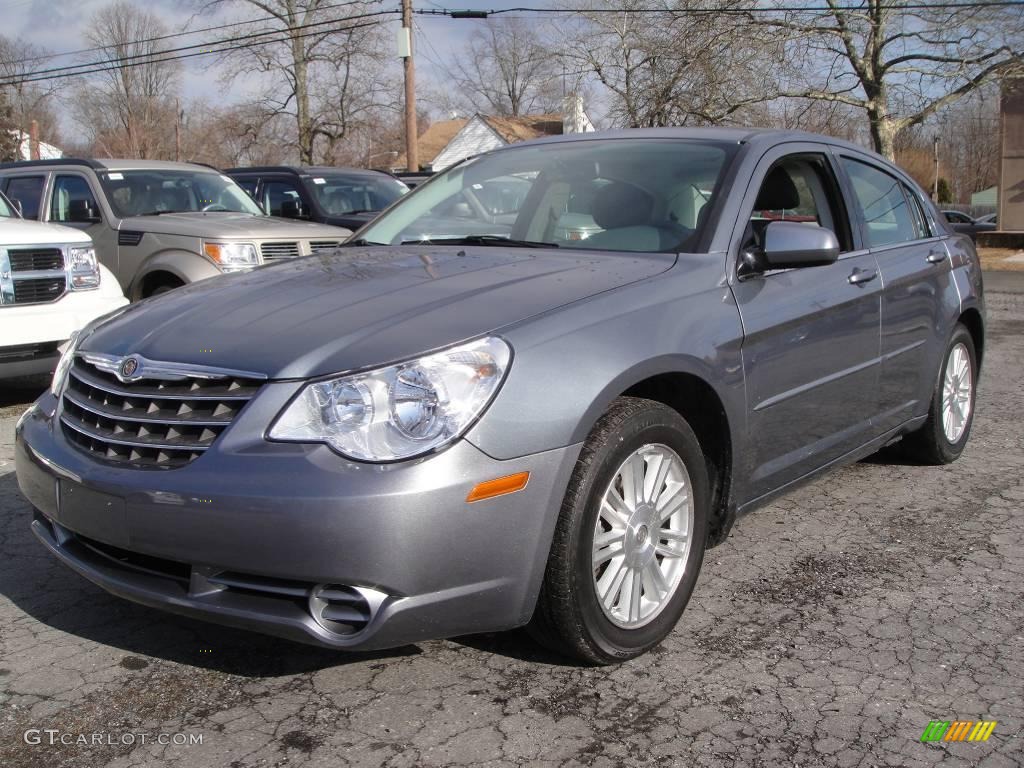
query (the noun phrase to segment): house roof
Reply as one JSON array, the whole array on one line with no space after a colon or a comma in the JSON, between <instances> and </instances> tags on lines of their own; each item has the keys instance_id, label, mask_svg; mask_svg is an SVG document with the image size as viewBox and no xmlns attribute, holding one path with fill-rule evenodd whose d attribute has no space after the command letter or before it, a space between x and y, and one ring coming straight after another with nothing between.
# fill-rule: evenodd
<instances>
[{"instance_id":1,"label":"house roof","mask_svg":"<svg viewBox=\"0 0 1024 768\"><path fill-rule=\"evenodd\" d=\"M479 114L479 117L485 122L507 142L512 143L534 139L542 136L559 135L563 134L563 117L559 114L543 114L512 117L503 117Z\"/></svg>"},{"instance_id":2,"label":"house roof","mask_svg":"<svg viewBox=\"0 0 1024 768\"><path fill-rule=\"evenodd\" d=\"M419 165L429 165L432 161L450 142L469 121L466 117L434 122L417 139ZM406 167L406 156L404 151L398 154L389 164L393 167Z\"/></svg>"}]
</instances>

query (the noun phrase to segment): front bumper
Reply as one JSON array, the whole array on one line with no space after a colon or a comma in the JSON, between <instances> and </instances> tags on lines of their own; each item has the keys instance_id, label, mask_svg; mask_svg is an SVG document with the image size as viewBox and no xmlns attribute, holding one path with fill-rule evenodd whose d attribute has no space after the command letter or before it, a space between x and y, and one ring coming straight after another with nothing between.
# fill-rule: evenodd
<instances>
[{"instance_id":1,"label":"front bumper","mask_svg":"<svg viewBox=\"0 0 1024 768\"><path fill-rule=\"evenodd\" d=\"M579 450L578 445L506 461L494 460L463 439L444 452L421 460L391 465L366 465L345 461L325 447L279 444L262 441L262 426L289 386L268 384L268 397L257 396L209 451L189 465L173 470L128 469L98 461L67 442L55 413L56 401L48 392L20 421L16 436L16 468L20 488L37 512L32 529L49 550L76 571L111 592L134 601L199 618L335 648L380 649L428 639L511 628L528 622L538 593L558 511ZM368 595L371 609L364 627L342 635L311 615L310 592L319 585L335 585ZM532 473L525 490L468 505L465 495L478 482L524 471Z\"/></svg>"}]
</instances>

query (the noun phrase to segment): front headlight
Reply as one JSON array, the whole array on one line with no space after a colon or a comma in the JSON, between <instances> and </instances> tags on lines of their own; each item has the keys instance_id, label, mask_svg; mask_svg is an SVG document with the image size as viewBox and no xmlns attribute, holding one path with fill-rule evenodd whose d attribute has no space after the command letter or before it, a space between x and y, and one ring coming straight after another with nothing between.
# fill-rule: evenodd
<instances>
[{"instance_id":1,"label":"front headlight","mask_svg":"<svg viewBox=\"0 0 1024 768\"><path fill-rule=\"evenodd\" d=\"M259 260L256 247L251 243L227 242L215 242L203 241L203 253L219 265L223 272L227 273L251 269L259 264Z\"/></svg>"},{"instance_id":2,"label":"front headlight","mask_svg":"<svg viewBox=\"0 0 1024 768\"><path fill-rule=\"evenodd\" d=\"M268 435L270 439L293 442L323 442L348 458L373 462L406 459L436 450L460 437L483 411L497 391L507 371L511 355L510 346L500 338L488 337L403 363L365 373L349 375L308 384L277 418Z\"/></svg>"},{"instance_id":3,"label":"front headlight","mask_svg":"<svg viewBox=\"0 0 1024 768\"><path fill-rule=\"evenodd\" d=\"M100 272L94 247L72 247L67 250L70 276L70 290L85 290L98 288L100 284Z\"/></svg>"},{"instance_id":4,"label":"front headlight","mask_svg":"<svg viewBox=\"0 0 1024 768\"><path fill-rule=\"evenodd\" d=\"M65 344L54 373L50 389L54 395L59 397L73 359L78 346L83 337L81 331L73 331L67 343Z\"/></svg>"}]
</instances>

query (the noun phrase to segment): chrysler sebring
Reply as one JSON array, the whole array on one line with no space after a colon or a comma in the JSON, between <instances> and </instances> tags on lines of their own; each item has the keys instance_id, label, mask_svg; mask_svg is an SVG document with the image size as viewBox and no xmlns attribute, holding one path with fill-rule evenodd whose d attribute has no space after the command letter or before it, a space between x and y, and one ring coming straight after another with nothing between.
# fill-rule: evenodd
<instances>
[{"instance_id":1,"label":"chrysler sebring","mask_svg":"<svg viewBox=\"0 0 1024 768\"><path fill-rule=\"evenodd\" d=\"M589 663L612 663L643 654L671 633L693 592L706 548L724 541L735 519L796 484L893 443L920 463L951 463L968 442L984 341L984 308L979 260L969 239L955 233L914 181L895 166L857 146L810 134L729 129L659 129L561 137L516 145L465 161L426 182L337 250L196 283L125 309L85 328L65 349L49 389L18 422L16 456L19 485L34 509L33 532L52 555L115 595L171 611L340 649L378 649L429 639L528 625L540 642Z\"/></svg>"}]
</instances>

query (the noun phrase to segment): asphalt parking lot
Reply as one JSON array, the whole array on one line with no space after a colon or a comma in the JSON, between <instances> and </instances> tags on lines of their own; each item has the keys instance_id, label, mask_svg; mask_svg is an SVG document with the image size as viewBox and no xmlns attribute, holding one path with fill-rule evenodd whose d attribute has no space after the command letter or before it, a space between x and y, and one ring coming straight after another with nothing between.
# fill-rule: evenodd
<instances>
[{"instance_id":1,"label":"asphalt parking lot","mask_svg":"<svg viewBox=\"0 0 1024 768\"><path fill-rule=\"evenodd\" d=\"M576 668L536 648L521 632L439 641L372 656L348 656L174 617L111 597L48 557L29 532L30 510L16 489L11 446L14 422L33 392L29 388L0 394L0 766L324 766L577 765L610 766L1014 766L1024 759L1024 280L988 275L989 336L972 440L960 462L944 468L907 466L890 456L874 457L805 486L741 521L726 544L709 552L693 601L675 632L657 652L616 668ZM930 720L995 720L997 725L986 743L923 744L919 740ZM164 741L201 736L202 744L160 744Z\"/></svg>"}]
</instances>

